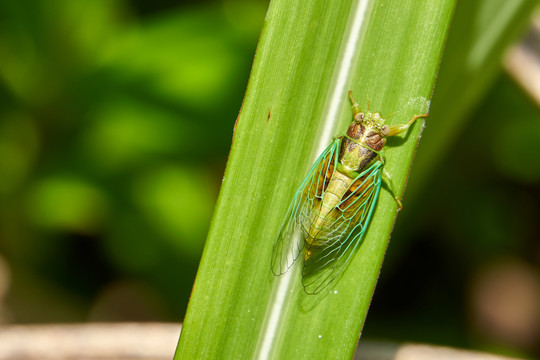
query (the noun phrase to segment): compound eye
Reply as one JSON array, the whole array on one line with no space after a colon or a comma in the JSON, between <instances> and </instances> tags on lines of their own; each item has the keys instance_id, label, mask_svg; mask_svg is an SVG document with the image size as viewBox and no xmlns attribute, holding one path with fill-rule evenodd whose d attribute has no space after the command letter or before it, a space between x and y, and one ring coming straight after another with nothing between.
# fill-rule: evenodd
<instances>
[{"instance_id":1,"label":"compound eye","mask_svg":"<svg viewBox=\"0 0 540 360\"><path fill-rule=\"evenodd\" d=\"M389 134L390 130L388 125L383 125L381 129L381 133L383 136L387 136Z\"/></svg>"},{"instance_id":2,"label":"compound eye","mask_svg":"<svg viewBox=\"0 0 540 360\"><path fill-rule=\"evenodd\" d=\"M359 112L361 113L356 114L355 118L354 118L356 122L362 122L364 118L364 114L363 112Z\"/></svg>"}]
</instances>

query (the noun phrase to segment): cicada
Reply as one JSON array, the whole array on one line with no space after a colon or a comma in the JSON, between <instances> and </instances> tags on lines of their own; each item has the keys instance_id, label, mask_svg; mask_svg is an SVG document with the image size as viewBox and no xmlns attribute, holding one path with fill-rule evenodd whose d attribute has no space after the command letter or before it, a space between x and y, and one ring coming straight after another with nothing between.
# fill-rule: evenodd
<instances>
[{"instance_id":1,"label":"cicada","mask_svg":"<svg viewBox=\"0 0 540 360\"><path fill-rule=\"evenodd\" d=\"M271 265L273 273L278 276L287 272L303 251L304 257L302 281L306 294L317 294L331 283L343 270L362 241L378 200L381 186L384 177L400 209L402 204L394 192L390 175L384 170L385 160L384 149L387 137L397 135L406 131L418 118L427 117L427 114L413 116L406 124L388 125L379 112L364 112L348 92L352 104L353 120L349 126L345 135L336 138L323 152L316 161L295 194L286 215L274 246Z\"/></svg>"}]
</instances>

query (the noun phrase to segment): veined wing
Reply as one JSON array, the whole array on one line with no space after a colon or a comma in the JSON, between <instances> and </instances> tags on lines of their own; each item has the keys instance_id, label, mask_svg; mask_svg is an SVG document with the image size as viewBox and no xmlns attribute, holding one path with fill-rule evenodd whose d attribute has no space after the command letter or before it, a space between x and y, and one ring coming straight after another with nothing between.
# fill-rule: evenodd
<instances>
[{"instance_id":1,"label":"veined wing","mask_svg":"<svg viewBox=\"0 0 540 360\"><path fill-rule=\"evenodd\" d=\"M317 246L313 245L306 249L306 253L302 280L306 293L311 294L318 293L331 283L344 268L361 242L367 228L378 198L381 184L382 166L381 161L376 161L371 166L356 177L339 203L328 216L327 227L323 233L323 238L317 239Z\"/></svg>"},{"instance_id":2,"label":"veined wing","mask_svg":"<svg viewBox=\"0 0 540 360\"><path fill-rule=\"evenodd\" d=\"M305 234L301 227L303 217L310 214L316 197L320 199L337 164L341 140L336 138L324 151L319 157L306 176L296 193L290 205L274 247L271 264L272 271L277 275L285 274L294 262L302 251L304 247Z\"/></svg>"}]
</instances>

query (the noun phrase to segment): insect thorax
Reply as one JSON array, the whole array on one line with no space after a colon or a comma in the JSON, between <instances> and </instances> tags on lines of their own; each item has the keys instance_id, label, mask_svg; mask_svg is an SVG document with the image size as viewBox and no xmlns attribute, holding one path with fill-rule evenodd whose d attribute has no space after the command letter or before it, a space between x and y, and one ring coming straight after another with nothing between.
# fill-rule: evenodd
<instances>
[{"instance_id":1,"label":"insect thorax","mask_svg":"<svg viewBox=\"0 0 540 360\"><path fill-rule=\"evenodd\" d=\"M377 156L377 152L381 151L386 143L386 139L381 134L379 129L375 126L370 124L360 123L354 120L349 127L345 136L342 137L339 159L342 164L346 167L357 172L363 169Z\"/></svg>"}]
</instances>

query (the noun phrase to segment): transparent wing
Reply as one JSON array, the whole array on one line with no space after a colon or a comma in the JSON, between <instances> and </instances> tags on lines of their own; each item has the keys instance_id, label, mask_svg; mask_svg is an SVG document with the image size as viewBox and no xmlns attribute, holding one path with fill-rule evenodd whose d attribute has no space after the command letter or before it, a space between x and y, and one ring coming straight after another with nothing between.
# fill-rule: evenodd
<instances>
[{"instance_id":1,"label":"transparent wing","mask_svg":"<svg viewBox=\"0 0 540 360\"><path fill-rule=\"evenodd\" d=\"M271 265L272 270L275 275L282 275L290 268L299 256L304 247L305 231L302 226L306 218L310 217L311 212L314 202L323 195L324 189L332 175L338 158L341 139L336 139L323 152L312 167L297 191L289 207L273 250Z\"/></svg>"},{"instance_id":2,"label":"transparent wing","mask_svg":"<svg viewBox=\"0 0 540 360\"><path fill-rule=\"evenodd\" d=\"M317 294L331 283L344 268L361 242L367 228L378 198L381 184L382 166L381 161L377 161L356 177L336 207L329 214L325 220L326 225L324 231L317 234L317 241L312 243L306 250L302 281L307 294Z\"/></svg>"}]
</instances>

